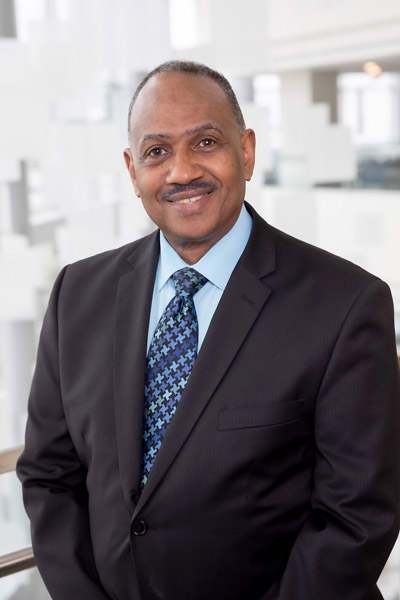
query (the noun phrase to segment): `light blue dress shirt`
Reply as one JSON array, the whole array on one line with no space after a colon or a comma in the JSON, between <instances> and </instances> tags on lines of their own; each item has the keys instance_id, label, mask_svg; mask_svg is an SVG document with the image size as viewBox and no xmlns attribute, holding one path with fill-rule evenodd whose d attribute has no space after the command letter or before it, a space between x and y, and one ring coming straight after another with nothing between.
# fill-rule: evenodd
<instances>
[{"instance_id":1,"label":"light blue dress shirt","mask_svg":"<svg viewBox=\"0 0 400 600\"><path fill-rule=\"evenodd\" d=\"M243 205L240 215L231 230L212 247L197 263L190 265L209 280L194 297L194 301L199 325L198 334L198 350L199 350L206 334L210 323L228 281L248 241L252 226L252 218ZM175 271L188 266L167 241L162 232L160 232L160 255L154 285L148 332L147 351L148 351L155 329L162 314L168 304L175 294L175 287L171 276Z\"/></svg>"}]
</instances>

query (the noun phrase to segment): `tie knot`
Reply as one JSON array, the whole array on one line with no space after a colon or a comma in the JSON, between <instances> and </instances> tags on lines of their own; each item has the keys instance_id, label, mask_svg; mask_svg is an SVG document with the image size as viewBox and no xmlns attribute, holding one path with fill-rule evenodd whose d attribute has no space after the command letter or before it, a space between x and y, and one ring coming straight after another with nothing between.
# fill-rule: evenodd
<instances>
[{"instance_id":1,"label":"tie knot","mask_svg":"<svg viewBox=\"0 0 400 600\"><path fill-rule=\"evenodd\" d=\"M208 280L202 275L193 268L186 267L175 272L172 276L175 286L177 296L192 297L203 287Z\"/></svg>"}]
</instances>

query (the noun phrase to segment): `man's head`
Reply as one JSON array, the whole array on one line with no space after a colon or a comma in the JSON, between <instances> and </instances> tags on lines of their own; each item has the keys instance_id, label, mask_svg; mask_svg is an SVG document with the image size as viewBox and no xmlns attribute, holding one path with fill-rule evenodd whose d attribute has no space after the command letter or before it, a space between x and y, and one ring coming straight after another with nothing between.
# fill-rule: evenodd
<instances>
[{"instance_id":1,"label":"man's head","mask_svg":"<svg viewBox=\"0 0 400 600\"><path fill-rule=\"evenodd\" d=\"M210 77L217 82L226 95L227 99L231 106L239 131L243 133L246 128L242 112L234 92L229 82L224 75L201 63L190 61L184 61L172 60L159 65L147 74L138 85L132 98L129 106L128 115L128 140L131 144L131 115L133 107L139 94L142 89L151 78L161 73L174 72L188 73L206 76Z\"/></svg>"},{"instance_id":2,"label":"man's head","mask_svg":"<svg viewBox=\"0 0 400 600\"><path fill-rule=\"evenodd\" d=\"M187 263L193 264L230 230L238 217L244 199L245 181L250 179L253 171L255 138L253 130L246 130L239 106L230 85L222 75L195 63L170 62L160 66L149 74L138 87L130 105L130 147L124 151L125 159L136 192L150 217L161 229L169 242Z\"/></svg>"}]
</instances>

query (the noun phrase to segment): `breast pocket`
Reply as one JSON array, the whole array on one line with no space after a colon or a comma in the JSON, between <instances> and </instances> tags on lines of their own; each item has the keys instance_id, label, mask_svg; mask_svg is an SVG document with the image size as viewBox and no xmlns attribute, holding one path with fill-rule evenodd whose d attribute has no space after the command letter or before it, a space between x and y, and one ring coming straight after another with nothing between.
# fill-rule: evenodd
<instances>
[{"instance_id":1,"label":"breast pocket","mask_svg":"<svg viewBox=\"0 0 400 600\"><path fill-rule=\"evenodd\" d=\"M299 419L300 418L304 400L296 400L296 401L277 403L264 405L252 405L220 410L218 416L218 430L223 430L261 427L277 425L288 423Z\"/></svg>"}]
</instances>

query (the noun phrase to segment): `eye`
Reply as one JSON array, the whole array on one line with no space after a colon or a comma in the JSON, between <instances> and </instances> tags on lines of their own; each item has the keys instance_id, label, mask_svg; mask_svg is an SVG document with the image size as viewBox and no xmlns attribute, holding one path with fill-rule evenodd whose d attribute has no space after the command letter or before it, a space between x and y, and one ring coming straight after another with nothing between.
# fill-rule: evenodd
<instances>
[{"instance_id":1,"label":"eye","mask_svg":"<svg viewBox=\"0 0 400 600\"><path fill-rule=\"evenodd\" d=\"M166 151L164 148L158 147L156 147L149 150L148 154L149 156L158 157L163 155L167 152Z\"/></svg>"},{"instance_id":2,"label":"eye","mask_svg":"<svg viewBox=\"0 0 400 600\"><path fill-rule=\"evenodd\" d=\"M205 148L205 147L209 147L215 144L214 140L210 138L204 138L199 142L199 146Z\"/></svg>"}]
</instances>

